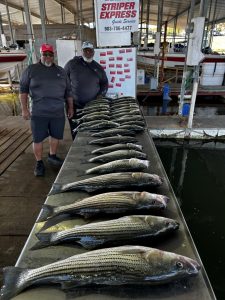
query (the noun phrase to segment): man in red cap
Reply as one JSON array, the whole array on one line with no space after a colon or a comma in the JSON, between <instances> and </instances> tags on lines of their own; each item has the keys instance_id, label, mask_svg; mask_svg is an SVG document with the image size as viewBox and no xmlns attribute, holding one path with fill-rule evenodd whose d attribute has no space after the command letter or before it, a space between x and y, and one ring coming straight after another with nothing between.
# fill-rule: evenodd
<instances>
[{"instance_id":1,"label":"man in red cap","mask_svg":"<svg viewBox=\"0 0 225 300\"><path fill-rule=\"evenodd\" d=\"M36 160L36 165L34 171L34 176L44 176L45 172L45 167L42 158L43 146L43 142L45 138L49 137L49 147L48 162L56 166L62 166L63 160L56 156L59 140L63 139L64 128L65 124L65 102L68 108L67 113L68 118L72 117L74 113L73 108L73 100L70 82L65 71L62 67L55 65L54 60L54 50L52 46L48 44L43 44L40 49L41 58L38 63L28 66L23 73L20 82L20 100L22 108L22 115L25 120L31 119L31 127L33 139L33 149ZM28 99L29 95L31 99L30 108Z\"/></svg>"}]
</instances>

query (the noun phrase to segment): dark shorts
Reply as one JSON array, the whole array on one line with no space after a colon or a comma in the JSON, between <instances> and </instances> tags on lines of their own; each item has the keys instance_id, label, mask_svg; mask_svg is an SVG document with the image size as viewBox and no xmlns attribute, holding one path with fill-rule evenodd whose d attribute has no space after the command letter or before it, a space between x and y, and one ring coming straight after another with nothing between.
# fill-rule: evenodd
<instances>
[{"instance_id":1,"label":"dark shorts","mask_svg":"<svg viewBox=\"0 0 225 300\"><path fill-rule=\"evenodd\" d=\"M34 144L35 143L39 143L49 136L50 136L56 139L63 139L64 130L65 124L65 117L58 118L44 117L32 116L31 119L31 127L33 139Z\"/></svg>"}]
</instances>

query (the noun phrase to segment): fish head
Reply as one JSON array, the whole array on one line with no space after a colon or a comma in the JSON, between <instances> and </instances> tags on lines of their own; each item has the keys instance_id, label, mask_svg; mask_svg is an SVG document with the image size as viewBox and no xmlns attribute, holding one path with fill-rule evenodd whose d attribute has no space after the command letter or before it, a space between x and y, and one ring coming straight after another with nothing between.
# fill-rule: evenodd
<instances>
[{"instance_id":1,"label":"fish head","mask_svg":"<svg viewBox=\"0 0 225 300\"><path fill-rule=\"evenodd\" d=\"M149 161L147 160L142 160L135 158L130 158L129 161L129 165L134 167L141 166L145 166L145 168L148 168L149 166Z\"/></svg>"},{"instance_id":2,"label":"fish head","mask_svg":"<svg viewBox=\"0 0 225 300\"><path fill-rule=\"evenodd\" d=\"M172 280L177 280L188 277L192 276L197 275L201 267L200 266L197 261L185 256L179 255L175 253L170 252L162 251L158 249L151 248L146 254L145 258L148 264L149 268L149 273L150 275L145 277L145 281L152 281L156 283L158 281L166 283Z\"/></svg>"},{"instance_id":3,"label":"fish head","mask_svg":"<svg viewBox=\"0 0 225 300\"><path fill-rule=\"evenodd\" d=\"M163 195L156 194L145 192L147 191L142 191L144 192L138 193L135 196L141 208L146 208L165 209L169 200L169 198Z\"/></svg>"},{"instance_id":4,"label":"fish head","mask_svg":"<svg viewBox=\"0 0 225 300\"><path fill-rule=\"evenodd\" d=\"M179 228L179 224L176 220L163 217L147 215L146 217L145 215L145 223L147 223L153 230L153 227L155 232L160 232L161 234L176 230Z\"/></svg>"},{"instance_id":5,"label":"fish head","mask_svg":"<svg viewBox=\"0 0 225 300\"><path fill-rule=\"evenodd\" d=\"M162 184L162 182L163 182L161 177L155 174L153 174L142 172L136 173L138 175L136 175L139 179L141 181L144 183L151 184L155 186L158 186Z\"/></svg>"}]
</instances>

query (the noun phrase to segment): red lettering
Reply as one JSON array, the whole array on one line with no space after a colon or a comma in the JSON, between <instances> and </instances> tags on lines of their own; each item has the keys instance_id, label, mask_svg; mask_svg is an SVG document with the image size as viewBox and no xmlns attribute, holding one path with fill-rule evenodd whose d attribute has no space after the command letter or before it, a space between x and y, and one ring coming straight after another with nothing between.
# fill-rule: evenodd
<instances>
[{"instance_id":1,"label":"red lettering","mask_svg":"<svg viewBox=\"0 0 225 300\"><path fill-rule=\"evenodd\" d=\"M104 19L105 17L105 12L101 12L100 15L100 19Z\"/></svg>"},{"instance_id":2,"label":"red lettering","mask_svg":"<svg viewBox=\"0 0 225 300\"><path fill-rule=\"evenodd\" d=\"M132 17L136 17L137 12L138 11L134 10L131 12L131 17L134 18Z\"/></svg>"},{"instance_id":3,"label":"red lettering","mask_svg":"<svg viewBox=\"0 0 225 300\"><path fill-rule=\"evenodd\" d=\"M115 18L116 17L117 18L121 18L120 14L121 16L121 12L119 11L117 11L116 14Z\"/></svg>"},{"instance_id":4,"label":"red lettering","mask_svg":"<svg viewBox=\"0 0 225 300\"><path fill-rule=\"evenodd\" d=\"M126 18L129 18L131 14L131 11L127 11L126 14Z\"/></svg>"},{"instance_id":5,"label":"red lettering","mask_svg":"<svg viewBox=\"0 0 225 300\"><path fill-rule=\"evenodd\" d=\"M122 11L121 14L121 18L127 17L126 16L126 11Z\"/></svg>"},{"instance_id":6,"label":"red lettering","mask_svg":"<svg viewBox=\"0 0 225 300\"><path fill-rule=\"evenodd\" d=\"M116 14L116 12L112 11L110 15L112 16L110 17L114 17Z\"/></svg>"},{"instance_id":7,"label":"red lettering","mask_svg":"<svg viewBox=\"0 0 225 300\"><path fill-rule=\"evenodd\" d=\"M116 6L118 5L116 3L112 3L111 6L110 10L111 9L112 10L116 10L118 8Z\"/></svg>"},{"instance_id":8,"label":"red lettering","mask_svg":"<svg viewBox=\"0 0 225 300\"><path fill-rule=\"evenodd\" d=\"M119 9L121 9L125 7L125 3L123 2L119 4Z\"/></svg>"},{"instance_id":9,"label":"red lettering","mask_svg":"<svg viewBox=\"0 0 225 300\"><path fill-rule=\"evenodd\" d=\"M130 9L134 9L135 7L135 2L130 2Z\"/></svg>"},{"instance_id":10,"label":"red lettering","mask_svg":"<svg viewBox=\"0 0 225 300\"><path fill-rule=\"evenodd\" d=\"M102 11L106 10L106 4L103 3L101 9Z\"/></svg>"}]
</instances>

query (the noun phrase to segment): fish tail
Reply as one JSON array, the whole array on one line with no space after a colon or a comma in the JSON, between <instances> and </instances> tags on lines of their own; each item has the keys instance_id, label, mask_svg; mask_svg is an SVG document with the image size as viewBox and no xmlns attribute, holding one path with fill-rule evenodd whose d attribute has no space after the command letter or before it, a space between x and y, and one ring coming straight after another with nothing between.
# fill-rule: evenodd
<instances>
[{"instance_id":1,"label":"fish tail","mask_svg":"<svg viewBox=\"0 0 225 300\"><path fill-rule=\"evenodd\" d=\"M4 269L3 267L4 284L1 290L0 291L0 299L3 300L9 300L16 295L21 291L26 288L27 285L24 280L21 280L21 277L22 279L24 273L26 273L28 269L25 269L17 267L5 267Z\"/></svg>"},{"instance_id":2,"label":"fish tail","mask_svg":"<svg viewBox=\"0 0 225 300\"><path fill-rule=\"evenodd\" d=\"M42 209L41 213L38 218L36 222L37 224L37 222L41 222L45 221L49 218L51 218L55 215L54 210L55 206L51 206L51 205L44 204L42 207Z\"/></svg>"},{"instance_id":3,"label":"fish tail","mask_svg":"<svg viewBox=\"0 0 225 300\"><path fill-rule=\"evenodd\" d=\"M62 184L54 183L52 186L52 187L48 195L52 195L57 194L61 192L62 192Z\"/></svg>"},{"instance_id":4,"label":"fish tail","mask_svg":"<svg viewBox=\"0 0 225 300\"><path fill-rule=\"evenodd\" d=\"M54 233L50 232L39 232L35 234L37 235L36 236L39 240L35 245L30 248L30 250L35 250L47 247L51 245L52 244L51 242L52 234Z\"/></svg>"}]
</instances>

